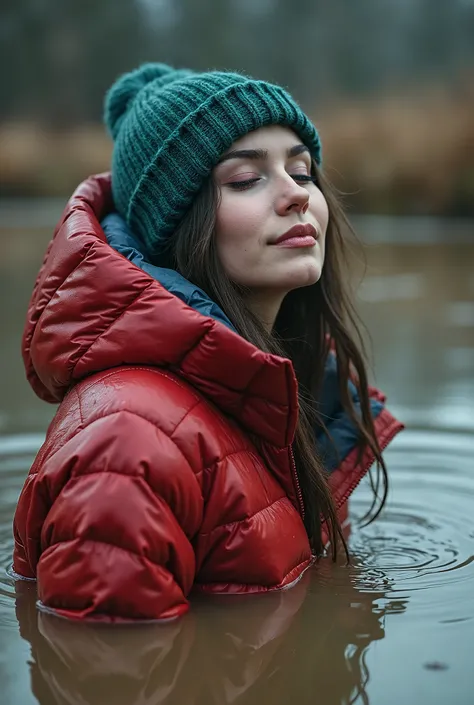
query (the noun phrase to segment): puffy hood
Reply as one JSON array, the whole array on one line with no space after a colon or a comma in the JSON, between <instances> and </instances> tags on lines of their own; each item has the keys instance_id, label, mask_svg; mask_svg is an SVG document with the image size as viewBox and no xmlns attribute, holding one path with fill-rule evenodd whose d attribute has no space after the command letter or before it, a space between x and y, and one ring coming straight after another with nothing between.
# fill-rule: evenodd
<instances>
[{"instance_id":1,"label":"puffy hood","mask_svg":"<svg viewBox=\"0 0 474 705\"><path fill-rule=\"evenodd\" d=\"M144 244L139 241L128 228L124 219L118 213L114 212L106 216L101 224L108 243L117 251L156 280L168 291L176 296L189 306L205 316L221 322L227 327L235 332L235 328L219 306L209 298L204 291L190 282L175 270L162 267L151 264L151 257L147 252Z\"/></svg>"},{"instance_id":2,"label":"puffy hood","mask_svg":"<svg viewBox=\"0 0 474 705\"><path fill-rule=\"evenodd\" d=\"M261 351L233 331L225 317L212 302L203 300L204 294L187 283L188 291L183 293L175 276L170 289L108 244L101 222L113 209L109 173L90 178L80 185L68 203L49 246L31 298L23 340L23 358L29 382L39 397L50 402L60 402L72 385L93 373L124 365L149 365L165 367L180 375L250 431L281 448L292 442L297 417L297 385L291 361Z\"/></svg>"}]
</instances>

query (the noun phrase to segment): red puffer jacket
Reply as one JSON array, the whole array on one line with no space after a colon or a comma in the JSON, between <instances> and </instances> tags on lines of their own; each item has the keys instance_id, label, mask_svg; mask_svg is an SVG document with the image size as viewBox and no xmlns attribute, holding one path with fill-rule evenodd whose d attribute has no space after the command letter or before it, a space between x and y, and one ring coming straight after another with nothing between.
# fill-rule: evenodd
<instances>
[{"instance_id":1,"label":"red puffer jacket","mask_svg":"<svg viewBox=\"0 0 474 705\"><path fill-rule=\"evenodd\" d=\"M303 508L291 450L297 414L297 389L291 362L262 352L218 321L191 308L108 244L99 222L112 207L108 174L86 180L69 202L47 252L32 295L23 343L23 352L28 378L35 392L46 401L62 402L22 490L14 521L14 571L23 578L37 579L40 605L65 617L110 620L166 619L182 615L188 608L187 596L192 587L209 592L263 592L288 586L300 577L313 560L302 520ZM373 460L369 455L357 466L354 451L330 477L337 505L341 506ZM401 427L384 408L375 423L383 447Z\"/></svg>"}]
</instances>

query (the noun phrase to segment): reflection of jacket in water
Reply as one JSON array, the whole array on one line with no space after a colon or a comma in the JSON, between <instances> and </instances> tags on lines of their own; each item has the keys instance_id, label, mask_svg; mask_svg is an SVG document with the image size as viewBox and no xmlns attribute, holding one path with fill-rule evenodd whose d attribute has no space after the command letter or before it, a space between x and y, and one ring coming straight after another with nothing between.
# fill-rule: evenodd
<instances>
[{"instance_id":1,"label":"reflection of jacket in water","mask_svg":"<svg viewBox=\"0 0 474 705\"><path fill-rule=\"evenodd\" d=\"M205 592L261 592L280 588L296 581L312 561L302 517L302 503L291 450L297 412L296 383L291 362L260 351L235 333L221 309L177 273L151 266L115 214L100 224L111 208L109 176L100 176L83 183L67 207L50 246L31 298L23 346L28 378L37 394L47 401L63 401L23 488L15 518L14 570L23 577L37 578L41 603L65 616L80 618L169 618L187 612L187 596L193 584ZM330 359L321 410L332 417L329 427L335 438L342 463L331 454L328 442L320 438L321 450L330 470L335 502L341 507L372 461L370 454L356 463L355 431L337 402L335 362ZM383 447L400 428L374 391L373 410L379 441Z\"/></svg>"},{"instance_id":2,"label":"reflection of jacket in water","mask_svg":"<svg viewBox=\"0 0 474 705\"><path fill-rule=\"evenodd\" d=\"M17 612L22 636L30 642L32 650L31 677L33 692L41 705L198 705L251 705L265 703L286 705L290 702L336 704L353 702L364 687L368 675L364 665L364 654L371 642L383 638L382 613L375 605L382 593L360 594L346 580L343 589L336 590L330 585L319 585L306 574L294 589L272 593L265 597L221 598L200 603L182 620L166 624L111 628L106 625L78 624L35 611L34 589L22 584L17 587Z\"/></svg>"}]
</instances>

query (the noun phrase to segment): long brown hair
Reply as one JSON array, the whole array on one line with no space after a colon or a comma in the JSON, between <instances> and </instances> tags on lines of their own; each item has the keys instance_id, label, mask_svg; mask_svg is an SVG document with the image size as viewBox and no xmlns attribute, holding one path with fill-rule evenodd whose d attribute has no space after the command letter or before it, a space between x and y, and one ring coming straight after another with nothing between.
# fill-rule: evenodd
<instances>
[{"instance_id":1,"label":"long brown hair","mask_svg":"<svg viewBox=\"0 0 474 705\"><path fill-rule=\"evenodd\" d=\"M241 336L264 351L287 357L292 360L299 387L299 417L295 437L294 454L305 506L305 526L314 551L319 555L323 552L322 527L326 522L334 561L337 556L338 540L342 542L347 556L347 548L327 481L327 476L316 450L315 432L318 428L327 434L323 418L318 414L317 401L323 379L325 363L331 346L336 354L339 389L342 404L359 433L359 463L367 447L371 450L377 462L376 478L370 477L375 498L365 518L371 522L380 512L387 496L388 482L386 469L375 432L370 406L364 344L361 332L361 325L351 300L348 272L349 238L356 239L332 187L314 162L313 175L328 204L329 220L326 236L325 262L320 280L313 285L291 291L284 299L271 334L246 305L245 290L231 281L220 264L214 234L219 198L218 188L211 177L207 180L171 239L168 251L160 256L160 263L173 268L202 289L220 306ZM349 380L353 381L358 391L361 413L356 413L348 384ZM381 473L383 487L381 500L376 510Z\"/></svg>"}]
</instances>

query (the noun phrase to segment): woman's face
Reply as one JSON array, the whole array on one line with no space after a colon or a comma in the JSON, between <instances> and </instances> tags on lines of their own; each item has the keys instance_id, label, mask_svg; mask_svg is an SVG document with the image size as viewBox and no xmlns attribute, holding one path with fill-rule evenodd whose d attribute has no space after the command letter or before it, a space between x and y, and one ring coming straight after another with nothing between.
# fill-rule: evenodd
<instances>
[{"instance_id":1,"label":"woman's face","mask_svg":"<svg viewBox=\"0 0 474 705\"><path fill-rule=\"evenodd\" d=\"M237 140L223 156L213 172L221 197L217 213L216 238L220 261L231 280L258 294L283 296L293 289L313 284L319 280L324 262L325 238L329 215L327 203L323 195L312 179L310 153L291 129L279 125L261 128Z\"/></svg>"}]
</instances>

